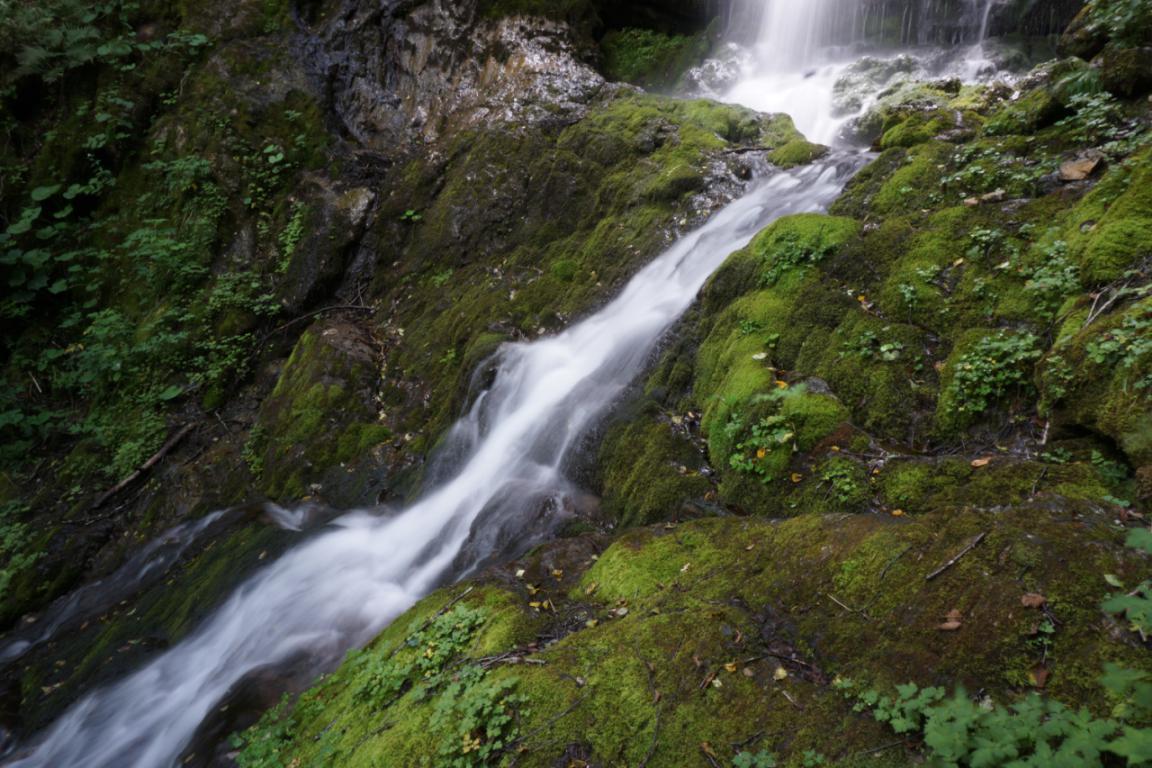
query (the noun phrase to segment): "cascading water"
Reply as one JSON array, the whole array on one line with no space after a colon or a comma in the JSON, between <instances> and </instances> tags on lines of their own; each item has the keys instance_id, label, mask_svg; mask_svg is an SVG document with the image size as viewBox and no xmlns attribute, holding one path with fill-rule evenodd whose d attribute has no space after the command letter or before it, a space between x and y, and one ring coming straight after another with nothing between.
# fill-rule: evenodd
<instances>
[{"instance_id":1,"label":"cascading water","mask_svg":"<svg viewBox=\"0 0 1152 768\"><path fill-rule=\"evenodd\" d=\"M501 535L526 528L569 489L563 473L573 446L637 376L663 333L688 307L711 272L773 219L791 213L821 210L835 198L863 158L842 154L827 162L768 177L643 269L608 307L555 337L502 347L494 381L455 427L450 440L456 468L409 509L388 515L382 510L353 512L246 581L193 635L114 685L89 693L8 765L23 768L151 768L174 765L211 711L246 677L267 668L307 659L310 670L329 668L349 649L363 644L446 577L466 573L499 551ZM721 96L760 110L792 113L800 129L817 141L832 142L844 118L832 116L831 92L837 69L824 63L827 45L860 23L871 24L856 0L741 0L755 5L761 21L756 51L742 81ZM980 0L982 38L992 0Z\"/></svg>"},{"instance_id":2,"label":"cascading water","mask_svg":"<svg viewBox=\"0 0 1152 768\"><path fill-rule=\"evenodd\" d=\"M877 57L892 56L895 47L942 38L950 47L942 61L916 62L915 69L902 72L922 77L958 77L968 82L993 69L984 47L994 9L1003 0L954 0L955 8L940 0L736 0L737 8L732 17L740 24L751 24L760 31L754 41L745 40L740 77L720 88L702 87L703 94L767 112L783 112L791 115L800 131L813 141L834 145L841 142L841 132L847 123L869 106L887 81L872 82L872 91L854 111L836 107L836 86L863 51ZM938 55L940 48L928 48L927 52Z\"/></svg>"}]
</instances>

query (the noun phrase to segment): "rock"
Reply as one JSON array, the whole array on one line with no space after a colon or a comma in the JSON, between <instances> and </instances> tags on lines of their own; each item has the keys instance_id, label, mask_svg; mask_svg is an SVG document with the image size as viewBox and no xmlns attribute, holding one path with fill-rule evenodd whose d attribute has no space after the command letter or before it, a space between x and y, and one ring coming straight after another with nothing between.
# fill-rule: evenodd
<instances>
[{"instance_id":1,"label":"rock","mask_svg":"<svg viewBox=\"0 0 1152 768\"><path fill-rule=\"evenodd\" d=\"M1060 38L1057 49L1062 55L1074 56L1087 60L1091 59L1102 50L1108 40L1103 32L1090 23L1091 12L1089 7L1085 7L1077 15Z\"/></svg>"},{"instance_id":2,"label":"rock","mask_svg":"<svg viewBox=\"0 0 1152 768\"><path fill-rule=\"evenodd\" d=\"M1152 91L1152 47L1125 48L1109 45L1100 56L1100 72L1103 88L1120 97L1136 97Z\"/></svg>"},{"instance_id":3,"label":"rock","mask_svg":"<svg viewBox=\"0 0 1152 768\"><path fill-rule=\"evenodd\" d=\"M1059 166L1058 177L1061 182L1066 182L1080 181L1088 178L1106 166L1106 156L1098 150L1089 150L1070 160L1065 161Z\"/></svg>"}]
</instances>

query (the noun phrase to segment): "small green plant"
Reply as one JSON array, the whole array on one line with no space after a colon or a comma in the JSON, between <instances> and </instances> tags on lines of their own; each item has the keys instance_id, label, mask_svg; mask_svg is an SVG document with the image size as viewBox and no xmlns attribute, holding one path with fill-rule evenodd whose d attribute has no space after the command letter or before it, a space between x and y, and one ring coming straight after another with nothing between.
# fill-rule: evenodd
<instances>
[{"instance_id":1,"label":"small green plant","mask_svg":"<svg viewBox=\"0 0 1152 768\"><path fill-rule=\"evenodd\" d=\"M424 217L414 209L407 209L400 217L400 221L404 223L414 224L420 222Z\"/></svg>"},{"instance_id":2,"label":"small green plant","mask_svg":"<svg viewBox=\"0 0 1152 768\"><path fill-rule=\"evenodd\" d=\"M442 288L450 282L454 274L454 270L450 268L434 273L429 279L429 283L436 288Z\"/></svg>"},{"instance_id":3,"label":"small green plant","mask_svg":"<svg viewBox=\"0 0 1152 768\"><path fill-rule=\"evenodd\" d=\"M1069 258L1067 244L1062 241L1058 241L1043 250L1040 263L1032 269L1025 285L1025 291L1033 297L1037 306L1045 313L1050 315L1062 304L1065 299L1081 290L1078 268Z\"/></svg>"},{"instance_id":4,"label":"small green plant","mask_svg":"<svg viewBox=\"0 0 1152 768\"><path fill-rule=\"evenodd\" d=\"M20 502L9 501L0 506L0 562L5 563L0 570L0 600L7 599L9 588L13 579L31 566L41 557L42 553L28 553L29 535L27 526L20 520L26 516L29 510L27 506Z\"/></svg>"},{"instance_id":5,"label":"small green plant","mask_svg":"<svg viewBox=\"0 0 1152 768\"><path fill-rule=\"evenodd\" d=\"M526 701L525 697L514 693L517 679L490 680L485 671L476 665L465 668L448 684L439 700L431 721L431 729L439 738L439 764L448 768L485 768L496 764L505 751L519 736L518 718L520 709Z\"/></svg>"},{"instance_id":6,"label":"small green plant","mask_svg":"<svg viewBox=\"0 0 1152 768\"><path fill-rule=\"evenodd\" d=\"M1144 638L1152 633L1152 579L1146 579L1130 590L1112 595L1102 604L1105 611L1123 616L1129 622L1130 628ZM1152 530L1145 528L1138 528L1130 531L1126 541L1126 546L1152 555ZM1115 576L1110 574L1104 577L1111 586L1124 590L1128 588Z\"/></svg>"},{"instance_id":7,"label":"small green plant","mask_svg":"<svg viewBox=\"0 0 1152 768\"><path fill-rule=\"evenodd\" d=\"M860 502L864 489L861 484L861 472L853 462L845 459L836 459L828 463L821 471L819 475L822 486L826 485L833 497L842 505L854 504Z\"/></svg>"},{"instance_id":8,"label":"small green plant","mask_svg":"<svg viewBox=\"0 0 1152 768\"><path fill-rule=\"evenodd\" d=\"M743 751L739 753L733 758L732 763L733 768L775 768L778 764L776 758L766 750L762 750L754 754L747 751Z\"/></svg>"},{"instance_id":9,"label":"small green plant","mask_svg":"<svg viewBox=\"0 0 1152 768\"><path fill-rule=\"evenodd\" d=\"M1152 306L1145 302L1127 313L1119 326L1105 332L1086 346L1087 358L1097 365L1115 366L1123 372L1125 388L1131 386L1139 390L1152 391L1152 371L1148 370L1152 362Z\"/></svg>"},{"instance_id":10,"label":"small green plant","mask_svg":"<svg viewBox=\"0 0 1152 768\"><path fill-rule=\"evenodd\" d=\"M973 415L984 412L997 400L1014 388L1023 387L1029 378L1031 366L1041 355L1038 338L1030 333L1011 333L1002 331L996 335L983 338L958 359L948 390L954 409L962 414Z\"/></svg>"}]
</instances>

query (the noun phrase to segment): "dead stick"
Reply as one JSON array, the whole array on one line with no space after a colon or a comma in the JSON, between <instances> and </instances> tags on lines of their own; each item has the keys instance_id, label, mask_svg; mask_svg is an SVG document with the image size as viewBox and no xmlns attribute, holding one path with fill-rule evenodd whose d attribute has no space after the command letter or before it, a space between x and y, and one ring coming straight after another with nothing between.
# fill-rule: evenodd
<instances>
[{"instance_id":1,"label":"dead stick","mask_svg":"<svg viewBox=\"0 0 1152 768\"><path fill-rule=\"evenodd\" d=\"M191 423L186 425L175 435L170 439L151 457L135 471L115 486L107 491L87 510L92 511L99 508L110 499L122 491L154 466L192 431L197 424Z\"/></svg>"},{"instance_id":2,"label":"dead stick","mask_svg":"<svg viewBox=\"0 0 1152 768\"><path fill-rule=\"evenodd\" d=\"M973 539L967 546L951 559L939 568L926 576L926 581L931 581L943 573L954 565L963 557L973 549L986 537L987 533L983 531Z\"/></svg>"},{"instance_id":3,"label":"dead stick","mask_svg":"<svg viewBox=\"0 0 1152 768\"><path fill-rule=\"evenodd\" d=\"M846 611L857 613L871 622L871 618L867 613L860 609L853 608L842 602L834 596L828 593L824 595Z\"/></svg>"}]
</instances>

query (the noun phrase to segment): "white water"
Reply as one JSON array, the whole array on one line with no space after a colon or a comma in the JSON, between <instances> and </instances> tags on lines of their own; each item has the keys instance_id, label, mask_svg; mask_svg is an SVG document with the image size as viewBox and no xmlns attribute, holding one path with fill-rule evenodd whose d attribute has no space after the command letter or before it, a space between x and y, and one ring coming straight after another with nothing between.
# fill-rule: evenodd
<instances>
[{"instance_id":1,"label":"white water","mask_svg":"<svg viewBox=\"0 0 1152 768\"><path fill-rule=\"evenodd\" d=\"M766 112L782 112L791 115L798 129L812 141L836 146L846 124L874 103L877 93L890 82L878 82L858 111L838 115L833 107L835 86L858 58L858 49L867 48L869 31L883 25L883 19L872 19L870 7L857 0L735 0L743 9L736 17L754 21L760 32L742 60L740 78L729 88L704 94ZM953 41L956 45L942 66L925 64L914 73L916 78L957 77L969 83L993 68L984 46L993 10L1002 0L966 0L967 9ZM918 0L920 17L928 17L933 0ZM940 54L940 48L929 48L925 53ZM901 34L903 38L912 38L910 30ZM908 10L917 4L909 1Z\"/></svg>"}]
</instances>

